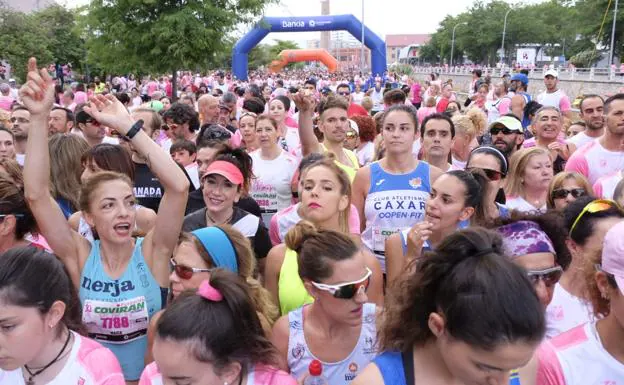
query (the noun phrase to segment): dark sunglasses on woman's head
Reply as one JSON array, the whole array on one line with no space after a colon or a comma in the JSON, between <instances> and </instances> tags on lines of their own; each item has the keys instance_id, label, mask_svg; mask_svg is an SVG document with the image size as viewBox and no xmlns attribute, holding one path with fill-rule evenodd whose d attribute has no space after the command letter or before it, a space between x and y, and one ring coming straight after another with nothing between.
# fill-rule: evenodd
<instances>
[{"instance_id":1,"label":"dark sunglasses on woman's head","mask_svg":"<svg viewBox=\"0 0 624 385\"><path fill-rule=\"evenodd\" d=\"M346 132L346 137L350 139L354 138L358 135L355 132L349 131L350 132Z\"/></svg>"},{"instance_id":2,"label":"dark sunglasses on woman's head","mask_svg":"<svg viewBox=\"0 0 624 385\"><path fill-rule=\"evenodd\" d=\"M563 189L557 189L553 190L551 195L553 199L562 199L567 198L567 196L571 194L574 198L578 198L586 195L586 193L585 189L581 188L571 189L569 190L561 188Z\"/></svg>"},{"instance_id":3,"label":"dark sunglasses on woman's head","mask_svg":"<svg viewBox=\"0 0 624 385\"><path fill-rule=\"evenodd\" d=\"M85 120L85 123L89 123L96 126L98 126L101 124L98 121L91 117L90 117Z\"/></svg>"},{"instance_id":4,"label":"dark sunglasses on woman's head","mask_svg":"<svg viewBox=\"0 0 624 385\"><path fill-rule=\"evenodd\" d=\"M314 282L311 282L313 286L320 290L326 291L332 294L334 298L341 299L351 299L357 295L361 290L365 292L367 291L370 284L370 279L372 274L371 270L367 268L367 273L362 279L355 281L342 284L335 285L331 285Z\"/></svg>"},{"instance_id":5,"label":"dark sunglasses on woman's head","mask_svg":"<svg viewBox=\"0 0 624 385\"><path fill-rule=\"evenodd\" d=\"M539 270L528 270L527 273L528 277L533 285L537 285L541 279L544 283L546 287L551 287L557 283L560 279L563 273L563 269L559 266L555 266L547 269Z\"/></svg>"},{"instance_id":6,"label":"dark sunglasses on woman's head","mask_svg":"<svg viewBox=\"0 0 624 385\"><path fill-rule=\"evenodd\" d=\"M213 271L213 269L206 269L194 268L181 264L177 264L173 258L170 258L170 264L172 269L176 274L180 278L186 280L191 279L194 273L209 272Z\"/></svg>"},{"instance_id":7,"label":"dark sunglasses on woman's head","mask_svg":"<svg viewBox=\"0 0 624 385\"><path fill-rule=\"evenodd\" d=\"M470 167L465 170L470 171L474 169L483 171L487 178L491 181L496 181L500 180L503 176L502 172L490 169L474 167Z\"/></svg>"}]
</instances>

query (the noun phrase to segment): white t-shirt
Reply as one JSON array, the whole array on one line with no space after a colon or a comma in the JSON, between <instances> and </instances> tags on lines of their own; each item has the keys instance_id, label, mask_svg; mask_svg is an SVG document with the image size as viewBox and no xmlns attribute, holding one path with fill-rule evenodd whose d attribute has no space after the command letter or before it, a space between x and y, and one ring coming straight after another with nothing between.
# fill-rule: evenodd
<instances>
[{"instance_id":1,"label":"white t-shirt","mask_svg":"<svg viewBox=\"0 0 624 385\"><path fill-rule=\"evenodd\" d=\"M624 151L608 151L600 144L599 140L594 140L578 149L571 155L566 164L565 171L577 172L585 176L592 185L601 177L608 175L620 170L624 169Z\"/></svg>"},{"instance_id":2,"label":"white t-shirt","mask_svg":"<svg viewBox=\"0 0 624 385\"><path fill-rule=\"evenodd\" d=\"M506 200L505 206L510 210L517 210L521 212L535 214L541 214L546 213L547 209L546 203L541 208L537 208L521 197L514 197Z\"/></svg>"},{"instance_id":3,"label":"white t-shirt","mask_svg":"<svg viewBox=\"0 0 624 385\"><path fill-rule=\"evenodd\" d=\"M16 160L20 166L24 167L25 158L25 154L22 154L16 153Z\"/></svg>"},{"instance_id":4,"label":"white t-shirt","mask_svg":"<svg viewBox=\"0 0 624 385\"><path fill-rule=\"evenodd\" d=\"M593 186L594 194L597 197L607 199L613 199L613 196L618 183L621 181L624 176L624 174L622 170L616 172L603 177L599 178Z\"/></svg>"},{"instance_id":5,"label":"white t-shirt","mask_svg":"<svg viewBox=\"0 0 624 385\"><path fill-rule=\"evenodd\" d=\"M604 348L596 329L596 325L592 322L579 326L543 343L537 352L538 360L537 385L619 385L624 383L624 365L608 353Z\"/></svg>"},{"instance_id":6,"label":"white t-shirt","mask_svg":"<svg viewBox=\"0 0 624 385\"><path fill-rule=\"evenodd\" d=\"M356 151L356 155L358 159L360 166L363 166L371 162L374 156L374 143L372 142L367 142L362 148Z\"/></svg>"},{"instance_id":7,"label":"white t-shirt","mask_svg":"<svg viewBox=\"0 0 624 385\"><path fill-rule=\"evenodd\" d=\"M198 167L197 163L194 162L185 167L185 171L186 170L196 190L200 188L200 183L198 171Z\"/></svg>"},{"instance_id":8,"label":"white t-shirt","mask_svg":"<svg viewBox=\"0 0 624 385\"><path fill-rule=\"evenodd\" d=\"M574 296L567 291L558 282L555 286L552 300L546 310L546 319L547 323L546 338L550 339L577 326L593 320L591 306L585 301L578 297Z\"/></svg>"},{"instance_id":9,"label":"white t-shirt","mask_svg":"<svg viewBox=\"0 0 624 385\"><path fill-rule=\"evenodd\" d=\"M456 170L465 170L467 163L467 161L462 161L455 159L457 158L452 157L452 168Z\"/></svg>"},{"instance_id":10,"label":"white t-shirt","mask_svg":"<svg viewBox=\"0 0 624 385\"><path fill-rule=\"evenodd\" d=\"M112 144L115 145L119 145L119 139L117 138L106 136L105 136L102 141L102 143Z\"/></svg>"},{"instance_id":11,"label":"white t-shirt","mask_svg":"<svg viewBox=\"0 0 624 385\"><path fill-rule=\"evenodd\" d=\"M383 96L383 92L382 88L378 93L374 88L370 96L373 102L373 106L372 111L383 111L385 106L384 107Z\"/></svg>"},{"instance_id":12,"label":"white t-shirt","mask_svg":"<svg viewBox=\"0 0 624 385\"><path fill-rule=\"evenodd\" d=\"M363 92L358 92L360 93L355 92L353 93L352 94L352 102L356 104L361 105L364 97L365 97L365 93Z\"/></svg>"},{"instance_id":13,"label":"white t-shirt","mask_svg":"<svg viewBox=\"0 0 624 385\"><path fill-rule=\"evenodd\" d=\"M278 157L272 160L267 160L262 158L260 149L252 152L250 155L253 161L253 174L256 176L252 183L250 195L260 206L264 223L268 228L272 216L278 211L286 208L290 206L292 198L291 182L297 168L298 163L295 157L283 151Z\"/></svg>"},{"instance_id":14,"label":"white t-shirt","mask_svg":"<svg viewBox=\"0 0 624 385\"><path fill-rule=\"evenodd\" d=\"M536 99L538 103L542 104L544 106L549 106L558 108L562 112L566 112L571 110L571 104L569 98L561 89L559 89L553 93L549 93L545 91L539 94Z\"/></svg>"},{"instance_id":15,"label":"white t-shirt","mask_svg":"<svg viewBox=\"0 0 624 385\"><path fill-rule=\"evenodd\" d=\"M591 137L589 136L583 131L570 138L569 138L565 141L568 143L574 144L577 149L578 149L588 143L596 139L595 137Z\"/></svg>"},{"instance_id":16,"label":"white t-shirt","mask_svg":"<svg viewBox=\"0 0 624 385\"><path fill-rule=\"evenodd\" d=\"M294 127L286 126L285 134L284 138L288 147L288 152L294 154L296 150L302 146L300 141L298 128Z\"/></svg>"},{"instance_id":17,"label":"white t-shirt","mask_svg":"<svg viewBox=\"0 0 624 385\"><path fill-rule=\"evenodd\" d=\"M60 373L50 382L46 385L121 385L125 384L124 378L119 362L112 352L95 341L81 336L76 333L72 332L74 339L69 357ZM25 385L25 380L21 368L7 372L0 369L0 385Z\"/></svg>"}]
</instances>

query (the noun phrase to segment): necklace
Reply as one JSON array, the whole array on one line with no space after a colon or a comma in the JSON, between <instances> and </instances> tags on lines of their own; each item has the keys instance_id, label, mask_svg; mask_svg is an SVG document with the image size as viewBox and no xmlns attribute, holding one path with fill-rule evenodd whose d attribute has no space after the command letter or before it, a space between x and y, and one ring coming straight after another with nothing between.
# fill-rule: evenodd
<instances>
[{"instance_id":1,"label":"necklace","mask_svg":"<svg viewBox=\"0 0 624 385\"><path fill-rule=\"evenodd\" d=\"M207 222L209 222L215 225L224 224L228 224L232 218L234 213L232 210L232 214L224 221L220 223L215 220L211 217L210 216L207 210L206 211L206 216Z\"/></svg>"},{"instance_id":2,"label":"necklace","mask_svg":"<svg viewBox=\"0 0 624 385\"><path fill-rule=\"evenodd\" d=\"M68 330L68 336L62 348L55 358L50 362L42 368L38 370L33 373L27 365L23 365L29 375L29 379L26 381L26 385L35 385L34 378L35 377L42 373L54 364L59 361L63 353L67 347L72 335L71 331Z\"/></svg>"}]
</instances>

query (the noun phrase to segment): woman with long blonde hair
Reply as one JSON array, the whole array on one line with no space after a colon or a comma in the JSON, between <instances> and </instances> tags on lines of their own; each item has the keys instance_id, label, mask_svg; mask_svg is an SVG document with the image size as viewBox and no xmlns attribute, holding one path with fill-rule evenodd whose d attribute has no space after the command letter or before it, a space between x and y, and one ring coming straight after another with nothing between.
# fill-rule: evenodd
<instances>
[{"instance_id":1,"label":"woman with long blonde hair","mask_svg":"<svg viewBox=\"0 0 624 385\"><path fill-rule=\"evenodd\" d=\"M507 195L506 205L509 210L515 209L524 212L543 212L547 211L548 189L553 176L553 163L548 150L538 147L530 148L517 151L510 159L510 171L506 179L505 191Z\"/></svg>"}]
</instances>

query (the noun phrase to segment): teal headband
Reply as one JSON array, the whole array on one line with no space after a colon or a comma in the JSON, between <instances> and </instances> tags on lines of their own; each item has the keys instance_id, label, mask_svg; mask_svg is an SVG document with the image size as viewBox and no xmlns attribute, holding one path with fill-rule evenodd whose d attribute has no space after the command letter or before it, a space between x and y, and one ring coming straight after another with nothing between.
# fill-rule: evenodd
<instances>
[{"instance_id":1,"label":"teal headband","mask_svg":"<svg viewBox=\"0 0 624 385\"><path fill-rule=\"evenodd\" d=\"M218 227L212 226L192 231L192 233L202 244L212 259L216 267L220 268L224 268L238 274L238 265L235 248L226 233Z\"/></svg>"}]
</instances>

